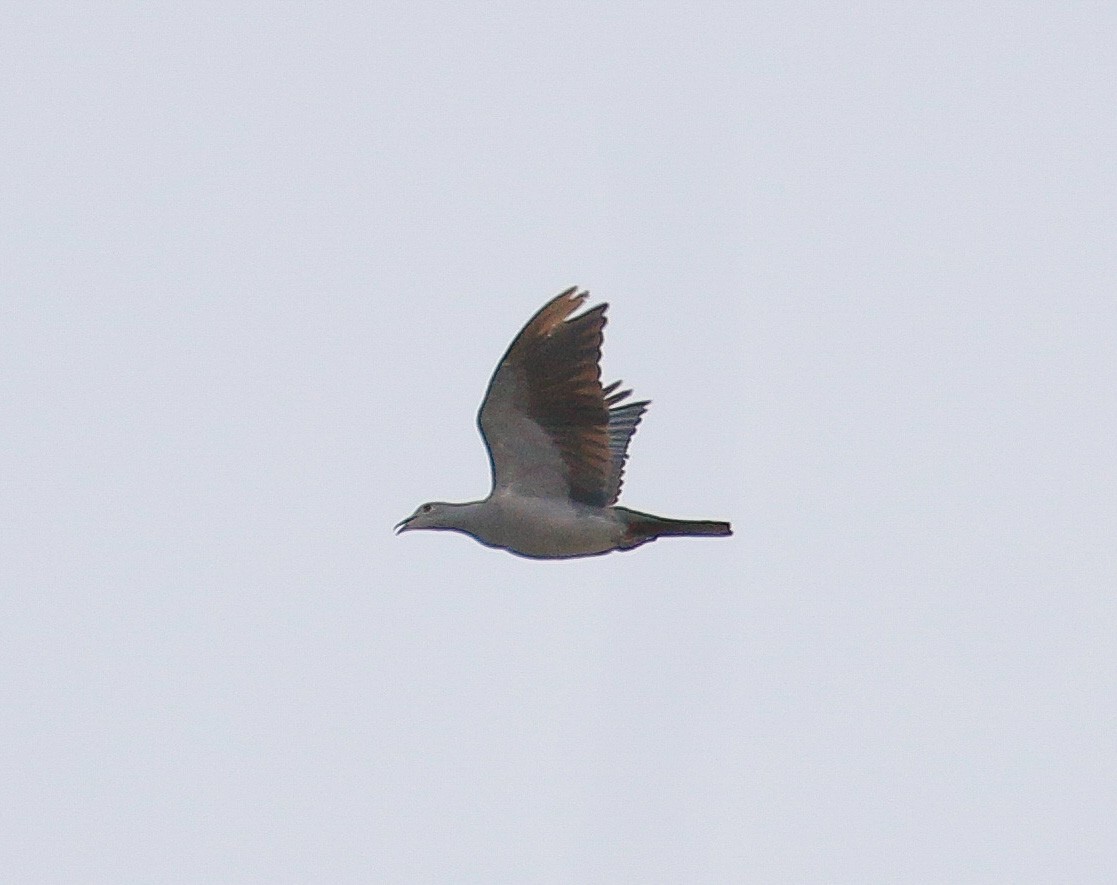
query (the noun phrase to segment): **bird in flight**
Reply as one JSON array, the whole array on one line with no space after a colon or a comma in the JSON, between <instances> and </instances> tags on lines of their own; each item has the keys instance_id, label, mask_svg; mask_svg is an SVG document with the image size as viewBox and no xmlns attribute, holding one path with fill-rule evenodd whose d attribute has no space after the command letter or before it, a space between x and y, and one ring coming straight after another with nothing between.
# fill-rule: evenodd
<instances>
[{"instance_id":1,"label":"bird in flight","mask_svg":"<svg viewBox=\"0 0 1117 885\"><path fill-rule=\"evenodd\" d=\"M483 544L529 558L554 559L590 556L634 548L663 536L729 536L732 530L728 522L669 519L617 506L629 442L650 401L625 402L632 390L618 390L621 381L602 386L599 364L607 304L602 304L571 318L590 294L572 287L551 300L531 318L504 355L491 379L477 419L488 452L492 476L492 492L482 501L459 503L427 502L395 527L397 533L421 529L457 531L471 536Z\"/></svg>"}]
</instances>

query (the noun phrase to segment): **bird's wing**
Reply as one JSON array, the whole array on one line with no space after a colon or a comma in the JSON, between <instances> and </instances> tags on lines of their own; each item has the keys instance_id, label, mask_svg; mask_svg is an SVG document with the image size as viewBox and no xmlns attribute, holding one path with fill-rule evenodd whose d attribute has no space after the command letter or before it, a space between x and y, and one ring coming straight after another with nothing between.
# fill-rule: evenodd
<instances>
[{"instance_id":1,"label":"bird's wing","mask_svg":"<svg viewBox=\"0 0 1117 885\"><path fill-rule=\"evenodd\" d=\"M607 506L615 500L620 484L627 443L646 404L635 404L609 409L630 394L626 391L613 395L614 384L607 391L601 388L599 362L607 304L600 305L572 319L568 319L585 301L589 293L570 288L549 302L529 321L510 346L493 375L478 416L479 427L489 451L494 491L537 497L565 498L593 506Z\"/></svg>"},{"instance_id":2,"label":"bird's wing","mask_svg":"<svg viewBox=\"0 0 1117 885\"><path fill-rule=\"evenodd\" d=\"M615 504L619 497L623 479L623 472L627 456L628 444L650 402L647 400L634 402L619 406L614 405L632 394L630 390L611 393L620 384L618 380L605 389L606 402L610 407L608 415L608 431L611 461L605 489L609 505Z\"/></svg>"}]
</instances>

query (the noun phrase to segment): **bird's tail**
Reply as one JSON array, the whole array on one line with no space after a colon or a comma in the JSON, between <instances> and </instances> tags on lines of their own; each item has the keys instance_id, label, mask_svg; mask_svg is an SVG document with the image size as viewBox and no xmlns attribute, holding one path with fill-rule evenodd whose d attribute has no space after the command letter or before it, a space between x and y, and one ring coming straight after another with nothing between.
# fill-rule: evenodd
<instances>
[{"instance_id":1,"label":"bird's tail","mask_svg":"<svg viewBox=\"0 0 1117 885\"><path fill-rule=\"evenodd\" d=\"M666 518L618 507L615 511L622 516L626 524L626 532L622 546L626 548L635 547L661 536L732 536L731 524L723 521L701 520L683 520Z\"/></svg>"}]
</instances>

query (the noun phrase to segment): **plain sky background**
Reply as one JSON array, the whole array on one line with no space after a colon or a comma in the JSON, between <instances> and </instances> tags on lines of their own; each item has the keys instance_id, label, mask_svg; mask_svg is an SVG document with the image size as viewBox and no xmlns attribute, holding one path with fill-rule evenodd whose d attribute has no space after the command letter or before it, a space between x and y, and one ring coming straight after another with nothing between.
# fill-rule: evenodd
<instances>
[{"instance_id":1,"label":"plain sky background","mask_svg":"<svg viewBox=\"0 0 1117 885\"><path fill-rule=\"evenodd\" d=\"M0 874L4 882L1112 882L1117 876L1117 13L1109 3L13 3L0 12ZM391 535L391 526L424 501L483 497L489 470L473 419L492 368L514 334L547 298L576 283L611 304L603 370L654 402L632 445L623 502L669 516L732 519L732 540L665 540L628 554L560 563L529 562L448 534Z\"/></svg>"}]
</instances>

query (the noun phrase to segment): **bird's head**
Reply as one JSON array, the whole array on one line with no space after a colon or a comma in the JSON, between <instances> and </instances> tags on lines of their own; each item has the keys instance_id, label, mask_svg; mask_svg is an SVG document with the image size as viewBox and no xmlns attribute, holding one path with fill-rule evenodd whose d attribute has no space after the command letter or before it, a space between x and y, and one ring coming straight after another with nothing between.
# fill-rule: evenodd
<instances>
[{"instance_id":1,"label":"bird's head","mask_svg":"<svg viewBox=\"0 0 1117 885\"><path fill-rule=\"evenodd\" d=\"M396 525L395 530L396 534L411 530L426 529L447 529L454 528L451 512L457 505L441 502L431 502L420 505L413 514Z\"/></svg>"}]
</instances>

